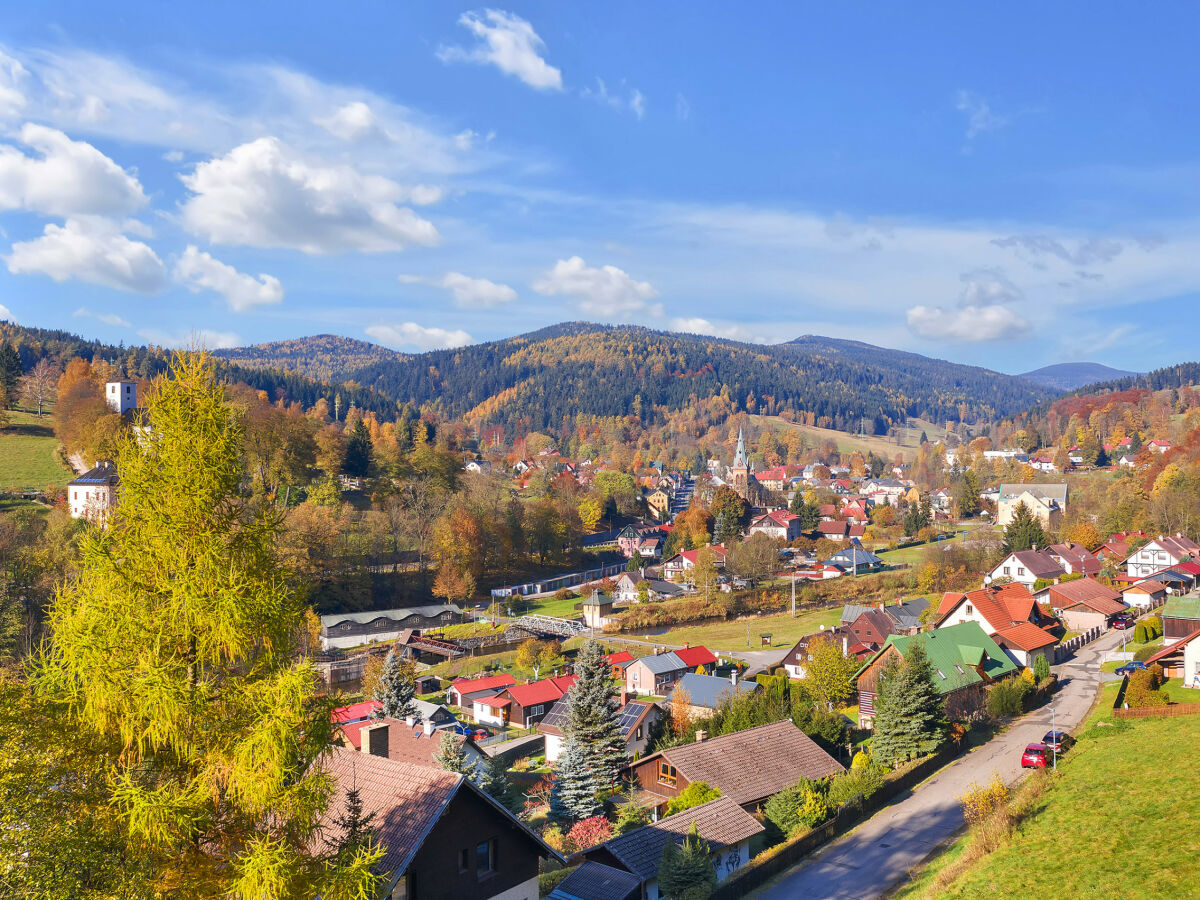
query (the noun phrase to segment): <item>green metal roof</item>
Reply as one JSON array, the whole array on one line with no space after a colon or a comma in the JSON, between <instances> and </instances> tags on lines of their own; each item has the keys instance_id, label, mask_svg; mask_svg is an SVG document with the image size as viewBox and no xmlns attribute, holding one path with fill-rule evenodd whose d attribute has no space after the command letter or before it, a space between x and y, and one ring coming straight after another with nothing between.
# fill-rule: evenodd
<instances>
[{"instance_id":1,"label":"green metal roof","mask_svg":"<svg viewBox=\"0 0 1200 900\"><path fill-rule=\"evenodd\" d=\"M1163 607L1161 615L1178 618L1200 620L1200 597L1171 597Z\"/></svg>"},{"instance_id":2,"label":"green metal roof","mask_svg":"<svg viewBox=\"0 0 1200 900\"><path fill-rule=\"evenodd\" d=\"M984 671L990 679L995 680L1016 672L1020 669L978 623L971 621L910 636L890 635L873 659L859 670L859 675L890 645L895 647L903 659L915 640L922 642L934 670L934 683L939 693L945 694L956 689L983 682L975 667L982 659Z\"/></svg>"}]
</instances>

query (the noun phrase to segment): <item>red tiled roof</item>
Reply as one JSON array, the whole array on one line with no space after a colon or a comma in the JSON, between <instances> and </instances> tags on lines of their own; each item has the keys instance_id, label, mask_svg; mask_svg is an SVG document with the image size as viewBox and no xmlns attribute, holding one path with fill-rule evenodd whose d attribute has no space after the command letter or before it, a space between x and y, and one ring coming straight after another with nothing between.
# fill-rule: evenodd
<instances>
[{"instance_id":1,"label":"red tiled roof","mask_svg":"<svg viewBox=\"0 0 1200 900\"><path fill-rule=\"evenodd\" d=\"M490 707L494 709L501 709L512 704L511 698L504 697L501 693L488 697L477 698L472 702L474 703Z\"/></svg>"},{"instance_id":2,"label":"red tiled roof","mask_svg":"<svg viewBox=\"0 0 1200 900\"><path fill-rule=\"evenodd\" d=\"M331 718L332 724L341 725L345 723L360 721L369 718L374 711L383 705L378 701L371 700L337 708L332 711Z\"/></svg>"},{"instance_id":3,"label":"red tiled roof","mask_svg":"<svg viewBox=\"0 0 1200 900\"><path fill-rule=\"evenodd\" d=\"M675 654L691 669L703 665L710 665L717 662L717 657L703 645L674 650Z\"/></svg>"},{"instance_id":4,"label":"red tiled roof","mask_svg":"<svg viewBox=\"0 0 1200 900\"><path fill-rule=\"evenodd\" d=\"M632 654L627 651L619 651L605 656L605 660L611 665L632 662L635 658Z\"/></svg>"},{"instance_id":5,"label":"red tiled roof","mask_svg":"<svg viewBox=\"0 0 1200 900\"><path fill-rule=\"evenodd\" d=\"M1200 637L1200 629L1197 629L1186 636L1165 647L1146 660L1147 664L1152 664L1176 651L1181 649L1187 644Z\"/></svg>"},{"instance_id":6,"label":"red tiled roof","mask_svg":"<svg viewBox=\"0 0 1200 900\"><path fill-rule=\"evenodd\" d=\"M1081 605L1105 615L1112 615L1128 608L1120 600L1120 593L1090 578L1084 578L1049 587L1049 595L1057 608L1066 609Z\"/></svg>"},{"instance_id":7,"label":"red tiled roof","mask_svg":"<svg viewBox=\"0 0 1200 900\"><path fill-rule=\"evenodd\" d=\"M501 690L514 684L516 679L506 673L497 675L474 678L459 678L452 683L451 688L461 693L472 693L484 690Z\"/></svg>"},{"instance_id":8,"label":"red tiled roof","mask_svg":"<svg viewBox=\"0 0 1200 900\"><path fill-rule=\"evenodd\" d=\"M1153 594L1163 592L1166 590L1164 583L1147 580L1143 580L1125 589L1127 591L1135 591L1140 593Z\"/></svg>"},{"instance_id":9,"label":"red tiled roof","mask_svg":"<svg viewBox=\"0 0 1200 900\"><path fill-rule=\"evenodd\" d=\"M379 720L348 723L340 728L347 743L356 750L361 750L362 731L370 725L386 724L388 728L388 757L421 766L438 766L433 758L446 731L435 728L430 736L425 734L423 723L419 722L410 727L405 721L389 718ZM471 741L468 736L451 732L453 738L461 745L466 745Z\"/></svg>"},{"instance_id":10,"label":"red tiled roof","mask_svg":"<svg viewBox=\"0 0 1200 900\"><path fill-rule=\"evenodd\" d=\"M576 679L574 675L544 679L534 682L509 687L504 693L523 707L539 704L552 704L567 692Z\"/></svg>"},{"instance_id":11,"label":"red tiled roof","mask_svg":"<svg viewBox=\"0 0 1200 900\"><path fill-rule=\"evenodd\" d=\"M997 643L1003 646L1012 646L1027 652L1058 643L1058 639L1037 626L1026 621L997 630L992 637Z\"/></svg>"}]
</instances>

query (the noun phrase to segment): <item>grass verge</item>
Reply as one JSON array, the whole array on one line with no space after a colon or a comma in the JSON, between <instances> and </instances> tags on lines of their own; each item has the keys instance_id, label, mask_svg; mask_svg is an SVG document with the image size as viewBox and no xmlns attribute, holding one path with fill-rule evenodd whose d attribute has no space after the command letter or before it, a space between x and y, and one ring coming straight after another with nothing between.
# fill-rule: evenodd
<instances>
[{"instance_id":1,"label":"grass verge","mask_svg":"<svg viewBox=\"0 0 1200 900\"><path fill-rule=\"evenodd\" d=\"M55 436L49 416L38 418L34 414L18 410L8 412L9 424L0 429L0 490L43 490L49 487L63 487L72 475L60 459L58 452L59 443Z\"/></svg>"}]
</instances>

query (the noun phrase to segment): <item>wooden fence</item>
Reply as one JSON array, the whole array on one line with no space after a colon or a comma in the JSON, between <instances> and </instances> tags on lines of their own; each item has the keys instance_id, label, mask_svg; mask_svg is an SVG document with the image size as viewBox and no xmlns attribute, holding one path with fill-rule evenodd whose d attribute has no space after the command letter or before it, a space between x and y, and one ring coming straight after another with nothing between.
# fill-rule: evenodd
<instances>
[{"instance_id":1,"label":"wooden fence","mask_svg":"<svg viewBox=\"0 0 1200 900\"><path fill-rule=\"evenodd\" d=\"M1165 706L1131 709L1117 708L1113 710L1114 716L1122 719L1168 717L1191 715L1200 715L1200 703L1178 703Z\"/></svg>"},{"instance_id":2,"label":"wooden fence","mask_svg":"<svg viewBox=\"0 0 1200 900\"><path fill-rule=\"evenodd\" d=\"M850 830L862 821L886 806L898 796L911 789L961 754L961 745L952 742L939 752L889 776L880 790L868 798L842 806L833 818L811 830L765 851L718 886L710 896L710 900L737 900L793 866L814 851Z\"/></svg>"}]
</instances>

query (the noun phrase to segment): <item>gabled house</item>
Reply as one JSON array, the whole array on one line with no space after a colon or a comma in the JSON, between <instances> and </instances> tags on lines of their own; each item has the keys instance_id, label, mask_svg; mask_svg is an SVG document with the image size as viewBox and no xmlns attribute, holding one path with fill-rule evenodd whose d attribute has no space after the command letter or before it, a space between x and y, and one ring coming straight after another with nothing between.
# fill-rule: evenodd
<instances>
[{"instance_id":1,"label":"gabled house","mask_svg":"<svg viewBox=\"0 0 1200 900\"><path fill-rule=\"evenodd\" d=\"M651 732L663 713L655 703L630 699L628 694L622 694L618 714L618 725L625 743L626 758L631 759L645 751L650 741ZM545 758L547 763L553 764L561 754L565 736L565 725L568 713L568 700L565 696L554 704L537 726L537 730L545 736Z\"/></svg>"},{"instance_id":2,"label":"gabled house","mask_svg":"<svg viewBox=\"0 0 1200 900\"><path fill-rule=\"evenodd\" d=\"M1161 454L1164 454L1170 450L1173 446L1171 442L1166 440L1156 440L1151 441L1147 446L1151 450Z\"/></svg>"},{"instance_id":3,"label":"gabled house","mask_svg":"<svg viewBox=\"0 0 1200 900\"><path fill-rule=\"evenodd\" d=\"M853 656L861 661L871 655L876 648L858 641L854 639L848 626L839 627L821 631L802 637L788 652L783 658L781 663L790 678L801 679L806 676L806 666L811 654L814 642L822 640L831 640L840 643L844 655Z\"/></svg>"},{"instance_id":4,"label":"gabled house","mask_svg":"<svg viewBox=\"0 0 1200 900\"><path fill-rule=\"evenodd\" d=\"M921 642L933 667L935 689L945 698L947 714L952 718L963 718L981 709L986 699L985 686L1018 671L1019 667L984 630L976 621L969 621L913 636L890 636L882 647L856 674L859 697L859 726L867 729L873 725L880 675L889 659L903 660L917 640Z\"/></svg>"},{"instance_id":5,"label":"gabled house","mask_svg":"<svg viewBox=\"0 0 1200 900\"><path fill-rule=\"evenodd\" d=\"M1105 564L1116 561L1125 561L1131 554L1130 545L1133 540L1147 537L1144 532L1133 532L1129 533L1115 533L1109 536L1103 545L1094 554Z\"/></svg>"},{"instance_id":6,"label":"gabled house","mask_svg":"<svg viewBox=\"0 0 1200 900\"><path fill-rule=\"evenodd\" d=\"M1037 656L1045 656L1050 663L1054 662L1054 648L1059 640L1047 630L1056 623L1042 612L1031 593L1019 584L1010 584L997 588L985 588L962 594L950 592L944 595L935 629L942 630L968 622L977 623L1018 665L1032 667Z\"/></svg>"},{"instance_id":7,"label":"gabled house","mask_svg":"<svg viewBox=\"0 0 1200 900\"><path fill-rule=\"evenodd\" d=\"M591 593L581 604L582 618L585 625L590 628L599 630L613 620L614 602L612 597L606 592L600 589L594 589Z\"/></svg>"},{"instance_id":8,"label":"gabled house","mask_svg":"<svg viewBox=\"0 0 1200 900\"><path fill-rule=\"evenodd\" d=\"M646 499L647 505L656 518L662 519L667 517L669 513L672 496L665 489L659 488L647 494Z\"/></svg>"},{"instance_id":9,"label":"gabled house","mask_svg":"<svg viewBox=\"0 0 1200 900\"><path fill-rule=\"evenodd\" d=\"M340 725L338 730L342 736L342 745L351 749L417 765L436 768L438 764L434 758L447 734L460 745L469 764L476 768L482 766L485 757L471 737L457 732L436 728L433 723L412 719L401 720L384 717Z\"/></svg>"},{"instance_id":10,"label":"gabled house","mask_svg":"<svg viewBox=\"0 0 1200 900\"><path fill-rule=\"evenodd\" d=\"M793 540L801 535L799 517L785 510L776 510L753 518L747 531L747 536L759 533L765 534L770 538L785 541Z\"/></svg>"},{"instance_id":11,"label":"gabled house","mask_svg":"<svg viewBox=\"0 0 1200 900\"><path fill-rule=\"evenodd\" d=\"M547 895L547 900L642 900L642 881L640 877L624 869L585 859Z\"/></svg>"},{"instance_id":12,"label":"gabled house","mask_svg":"<svg viewBox=\"0 0 1200 900\"><path fill-rule=\"evenodd\" d=\"M703 781L718 788L723 796L749 811L772 795L804 778L816 780L844 771L844 767L831 757L789 720L777 722L711 738L698 731L695 743L664 749L631 764L630 771L639 789L639 798L643 804L660 808L694 781Z\"/></svg>"},{"instance_id":13,"label":"gabled house","mask_svg":"<svg viewBox=\"0 0 1200 900\"><path fill-rule=\"evenodd\" d=\"M447 703L461 708L471 709L475 698L495 696L508 687L516 683L514 678L507 674L456 679L447 691Z\"/></svg>"},{"instance_id":14,"label":"gabled house","mask_svg":"<svg viewBox=\"0 0 1200 900\"><path fill-rule=\"evenodd\" d=\"M1126 559L1127 575L1146 577L1178 563L1200 557L1200 545L1179 533L1174 536L1160 536L1144 545Z\"/></svg>"},{"instance_id":15,"label":"gabled house","mask_svg":"<svg viewBox=\"0 0 1200 900\"><path fill-rule=\"evenodd\" d=\"M702 645L691 646L690 644L673 651L688 668L692 672L699 670L703 674L710 674L719 661L717 656L706 647Z\"/></svg>"},{"instance_id":16,"label":"gabled house","mask_svg":"<svg viewBox=\"0 0 1200 900\"><path fill-rule=\"evenodd\" d=\"M1007 579L1025 586L1031 590L1038 580L1049 581L1056 581L1067 573L1047 550L1027 550L1010 553L985 577L985 583L990 583L1002 578Z\"/></svg>"},{"instance_id":17,"label":"gabled house","mask_svg":"<svg viewBox=\"0 0 1200 900\"><path fill-rule=\"evenodd\" d=\"M891 618L882 610L875 608L866 610L847 626L857 642L875 649L881 646L892 633L894 624Z\"/></svg>"},{"instance_id":18,"label":"gabled house","mask_svg":"<svg viewBox=\"0 0 1200 900\"><path fill-rule=\"evenodd\" d=\"M693 825L709 846L709 857L720 883L750 861L750 839L765 830L763 825L734 802L724 796L701 805L688 809L617 837L582 853L587 861L577 872L592 863L628 872L637 879L646 900L660 900L665 897L658 887L659 867L667 841L681 844ZM615 894L578 893L580 889L587 891L596 884L594 880L576 889L576 893L550 894L551 898L585 898L589 900L610 900ZM603 877L605 873L595 870L592 878ZM617 883L615 893L624 890L624 885Z\"/></svg>"},{"instance_id":19,"label":"gabled house","mask_svg":"<svg viewBox=\"0 0 1200 900\"><path fill-rule=\"evenodd\" d=\"M1051 545L1046 549L1048 554L1056 561L1066 574L1080 574L1086 576L1094 576L1100 573L1102 565L1099 559L1082 545L1075 542L1066 542Z\"/></svg>"},{"instance_id":20,"label":"gabled house","mask_svg":"<svg viewBox=\"0 0 1200 900\"><path fill-rule=\"evenodd\" d=\"M385 852L374 869L383 878L379 897L442 900L469 897L475 900L537 900L539 894L538 874L540 859L564 860L510 812L464 775L337 747L316 763L333 783L333 795L313 837L314 850L345 836L338 821L345 818L349 791L357 789L365 815L374 815L374 839Z\"/></svg>"},{"instance_id":21,"label":"gabled house","mask_svg":"<svg viewBox=\"0 0 1200 900\"><path fill-rule=\"evenodd\" d=\"M1162 582L1150 580L1142 580L1123 589L1122 594L1123 599L1126 604L1146 609L1159 605L1165 602L1167 598L1167 588Z\"/></svg>"},{"instance_id":22,"label":"gabled house","mask_svg":"<svg viewBox=\"0 0 1200 900\"><path fill-rule=\"evenodd\" d=\"M635 695L639 694L664 696L675 682L690 669L676 653L669 651L664 653L642 657L625 666L625 685L628 692Z\"/></svg>"},{"instance_id":23,"label":"gabled house","mask_svg":"<svg viewBox=\"0 0 1200 900\"><path fill-rule=\"evenodd\" d=\"M1163 649L1157 652L1146 661L1148 665L1158 664L1162 666L1166 677L1178 680L1183 687L1196 689L1200 701L1200 622L1197 627L1188 634L1169 643L1165 643Z\"/></svg>"},{"instance_id":24,"label":"gabled house","mask_svg":"<svg viewBox=\"0 0 1200 900\"><path fill-rule=\"evenodd\" d=\"M621 681L624 681L624 671L627 665L635 660L635 657L627 651L617 651L606 655L605 659L611 668L612 677Z\"/></svg>"},{"instance_id":25,"label":"gabled house","mask_svg":"<svg viewBox=\"0 0 1200 900\"><path fill-rule=\"evenodd\" d=\"M94 467L68 482L67 487L67 500L71 518L84 519L95 524L103 525L107 519L109 509L115 504L118 481L115 463L101 462Z\"/></svg>"},{"instance_id":26,"label":"gabled house","mask_svg":"<svg viewBox=\"0 0 1200 900\"><path fill-rule=\"evenodd\" d=\"M999 489L997 524L1005 528L1012 520L1019 505L1023 503L1034 517L1040 521L1045 528L1057 528L1068 505L1068 486L1064 484L1002 484Z\"/></svg>"},{"instance_id":27,"label":"gabled house","mask_svg":"<svg viewBox=\"0 0 1200 900\"><path fill-rule=\"evenodd\" d=\"M1200 598L1192 597L1171 597L1160 612L1163 625L1163 642L1165 646L1178 642L1189 636L1194 631L1200 628Z\"/></svg>"},{"instance_id":28,"label":"gabled house","mask_svg":"<svg viewBox=\"0 0 1200 900\"><path fill-rule=\"evenodd\" d=\"M528 729L533 727L544 718L553 704L566 694L576 679L574 674L547 678L523 684L509 686L493 697L476 700L474 713L476 721L499 726L512 725Z\"/></svg>"},{"instance_id":29,"label":"gabled house","mask_svg":"<svg viewBox=\"0 0 1200 900\"><path fill-rule=\"evenodd\" d=\"M697 556L701 552L697 549L678 552L663 563L663 576L669 580L679 581L688 579L696 563ZM724 569L726 552L724 545L711 545L708 549L712 552L716 569Z\"/></svg>"},{"instance_id":30,"label":"gabled house","mask_svg":"<svg viewBox=\"0 0 1200 900\"><path fill-rule=\"evenodd\" d=\"M1083 578L1054 585L1048 591L1048 601L1055 614L1060 616L1067 628L1073 631L1084 632L1097 627L1107 630L1115 616L1127 610L1121 594L1117 591L1090 578Z\"/></svg>"},{"instance_id":31,"label":"gabled house","mask_svg":"<svg viewBox=\"0 0 1200 900\"><path fill-rule=\"evenodd\" d=\"M878 571L885 567L885 561L876 555L864 549L856 538L851 540L851 545L842 549L825 561L826 564L833 565L846 572L863 573Z\"/></svg>"},{"instance_id":32,"label":"gabled house","mask_svg":"<svg viewBox=\"0 0 1200 900\"><path fill-rule=\"evenodd\" d=\"M757 681L739 679L736 672L727 678L688 672L677 681L666 698L666 703L673 704L676 693L682 690L686 693L690 713L695 718L707 717L725 702L736 696L752 693L760 687Z\"/></svg>"},{"instance_id":33,"label":"gabled house","mask_svg":"<svg viewBox=\"0 0 1200 900\"><path fill-rule=\"evenodd\" d=\"M684 588L680 585L672 582L656 579L646 578L636 573L623 572L617 579L614 585L612 596L615 602L624 603L634 603L638 602L639 585L646 584L648 600L653 601L672 598L684 594Z\"/></svg>"}]
</instances>

